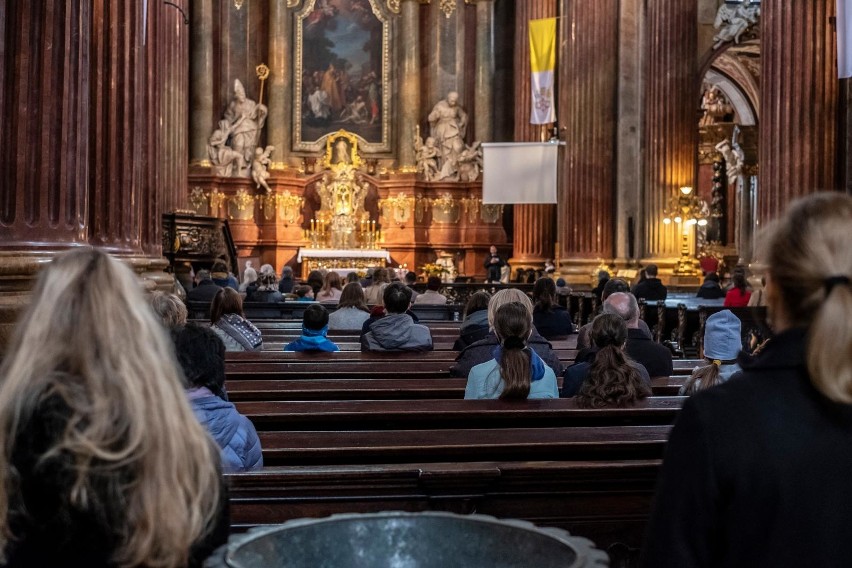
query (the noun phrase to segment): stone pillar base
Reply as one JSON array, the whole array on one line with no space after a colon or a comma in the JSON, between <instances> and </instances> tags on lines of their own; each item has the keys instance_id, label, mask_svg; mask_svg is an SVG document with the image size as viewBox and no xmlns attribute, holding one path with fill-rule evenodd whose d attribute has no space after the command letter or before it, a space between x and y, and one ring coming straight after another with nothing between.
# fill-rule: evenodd
<instances>
[{"instance_id":1,"label":"stone pillar base","mask_svg":"<svg viewBox=\"0 0 852 568\"><path fill-rule=\"evenodd\" d=\"M561 277L565 279L567 283L573 287L581 286L593 288L597 283L597 272L600 270L607 270L612 275L614 275L616 266L614 262L602 259L603 258L588 259L564 258L559 260L558 272Z\"/></svg>"}]
</instances>

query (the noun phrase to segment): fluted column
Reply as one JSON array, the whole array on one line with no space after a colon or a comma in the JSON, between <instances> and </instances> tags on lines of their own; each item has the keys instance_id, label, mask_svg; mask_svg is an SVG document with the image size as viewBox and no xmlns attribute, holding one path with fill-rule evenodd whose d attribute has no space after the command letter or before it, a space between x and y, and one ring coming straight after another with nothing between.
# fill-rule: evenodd
<instances>
[{"instance_id":1,"label":"fluted column","mask_svg":"<svg viewBox=\"0 0 852 568\"><path fill-rule=\"evenodd\" d=\"M566 128L565 138L568 142L562 162L562 183L559 189L558 222L560 251L559 256L563 271L571 272L571 264L581 273L583 282L588 281L588 275L597 264L614 256L613 233L614 193L616 173L616 144L619 40L618 36L619 0L603 0L587 3L563 0L564 12L560 58L559 123Z\"/></svg>"},{"instance_id":2,"label":"fluted column","mask_svg":"<svg viewBox=\"0 0 852 568\"><path fill-rule=\"evenodd\" d=\"M494 47L494 0L478 0L476 4L476 87L474 95L475 99L475 139L484 142L493 141L493 86L495 70Z\"/></svg>"},{"instance_id":3,"label":"fluted column","mask_svg":"<svg viewBox=\"0 0 852 568\"><path fill-rule=\"evenodd\" d=\"M698 136L697 119L698 82L696 78L697 24L697 2L672 2L668 0L646 0L646 50L644 143L646 169L644 193L644 256L651 258L679 257L679 226L662 224L664 208L681 185L695 187L695 174Z\"/></svg>"},{"instance_id":4,"label":"fluted column","mask_svg":"<svg viewBox=\"0 0 852 568\"><path fill-rule=\"evenodd\" d=\"M837 149L845 149L845 141L838 142L838 106L839 84L836 67L836 35L830 19L836 16L836 0L810 0L806 2L764 2L761 6L762 65L760 105L762 110L759 131L760 140L759 149L758 222L763 224L779 216L793 199L817 190L839 189Z\"/></svg>"},{"instance_id":5,"label":"fluted column","mask_svg":"<svg viewBox=\"0 0 852 568\"><path fill-rule=\"evenodd\" d=\"M530 124L531 92L530 59L528 33L528 20L556 16L556 0L525 0L516 4L516 11L515 92L515 142L533 142L541 140L541 126ZM510 262L514 268L534 266L540 266L545 260L554 256L554 231L555 205L514 205L514 218L513 257Z\"/></svg>"},{"instance_id":6,"label":"fluted column","mask_svg":"<svg viewBox=\"0 0 852 568\"><path fill-rule=\"evenodd\" d=\"M269 60L270 76L266 83L268 95L268 116L266 122L268 143L274 146L272 169L282 169L288 160L292 144L291 136L292 116L292 14L287 9L285 0L269 0Z\"/></svg>"},{"instance_id":7,"label":"fluted column","mask_svg":"<svg viewBox=\"0 0 852 568\"><path fill-rule=\"evenodd\" d=\"M400 117L398 134L399 144L398 165L403 168L415 166L414 140L416 127L419 122L419 118L421 102L420 97L420 85L419 52L420 41L419 4L417 0L403 0L401 4L400 40L401 54L400 58L399 99ZM427 133L421 133L425 139Z\"/></svg>"},{"instance_id":8,"label":"fluted column","mask_svg":"<svg viewBox=\"0 0 852 568\"><path fill-rule=\"evenodd\" d=\"M205 165L209 168L209 159L207 153L207 141L214 129L216 117L214 113L213 102L214 88L213 84L214 74L213 64L214 58L213 41L214 19L214 0L191 0L191 66L190 97L191 105L190 128L190 155L191 165Z\"/></svg>"}]
</instances>

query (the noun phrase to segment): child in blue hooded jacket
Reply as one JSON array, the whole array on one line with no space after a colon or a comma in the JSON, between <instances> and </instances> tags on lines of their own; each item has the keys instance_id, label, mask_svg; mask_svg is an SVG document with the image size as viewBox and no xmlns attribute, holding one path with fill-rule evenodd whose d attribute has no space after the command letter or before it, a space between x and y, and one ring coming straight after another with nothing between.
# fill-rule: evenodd
<instances>
[{"instance_id":1,"label":"child in blue hooded jacket","mask_svg":"<svg viewBox=\"0 0 852 568\"><path fill-rule=\"evenodd\" d=\"M298 339L286 345L283 351L288 351L303 352L307 351L332 352L339 351L339 347L333 342L327 339L329 316L328 312L325 307L319 304L310 305L304 312L303 319L302 334Z\"/></svg>"}]
</instances>

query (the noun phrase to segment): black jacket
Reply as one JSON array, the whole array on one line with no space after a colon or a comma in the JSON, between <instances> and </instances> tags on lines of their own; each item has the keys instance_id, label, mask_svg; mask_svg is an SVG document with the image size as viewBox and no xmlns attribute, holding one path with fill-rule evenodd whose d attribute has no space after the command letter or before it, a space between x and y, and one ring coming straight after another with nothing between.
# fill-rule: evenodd
<instances>
[{"instance_id":1,"label":"black jacket","mask_svg":"<svg viewBox=\"0 0 852 568\"><path fill-rule=\"evenodd\" d=\"M563 338L574 333L574 326L569 312L564 308L557 305L553 305L550 310L545 311L536 306L533 312L533 322L537 331L545 338L549 340L559 338Z\"/></svg>"},{"instance_id":2,"label":"black jacket","mask_svg":"<svg viewBox=\"0 0 852 568\"><path fill-rule=\"evenodd\" d=\"M203 302L210 303L222 288L216 284L211 280L207 279L208 280L203 280L195 287L187 293L187 302Z\"/></svg>"},{"instance_id":3,"label":"black jacket","mask_svg":"<svg viewBox=\"0 0 852 568\"><path fill-rule=\"evenodd\" d=\"M806 339L805 330L790 330L775 337L753 362L742 361L743 375L695 395L686 402L670 436L645 546L643 566L651 568L684 567L784 567L815 566L830 568L852 566L852 541L849 536L852 519L852 406L831 402L814 388L807 375L805 352Z\"/></svg>"},{"instance_id":4,"label":"black jacket","mask_svg":"<svg viewBox=\"0 0 852 568\"><path fill-rule=\"evenodd\" d=\"M702 284L697 292L696 297L706 299L717 299L724 298L726 294L721 288L717 282L710 281Z\"/></svg>"},{"instance_id":5,"label":"black jacket","mask_svg":"<svg viewBox=\"0 0 852 568\"><path fill-rule=\"evenodd\" d=\"M639 283L633 288L632 292L637 299L644 299L647 301L665 300L667 296L667 289L658 278L647 278L647 279Z\"/></svg>"},{"instance_id":6,"label":"black jacket","mask_svg":"<svg viewBox=\"0 0 852 568\"><path fill-rule=\"evenodd\" d=\"M493 352L495 347L499 345L496 335L491 331L487 337L468 346L456 357L456 362L450 369L451 375L457 377L467 377L474 366L489 361L494 358ZM553 352L551 344L535 330L527 343L554 372L558 377L562 372L562 365L557 355Z\"/></svg>"},{"instance_id":7,"label":"black jacket","mask_svg":"<svg viewBox=\"0 0 852 568\"><path fill-rule=\"evenodd\" d=\"M671 375L673 371L672 354L668 348L654 341L640 329L628 329L628 335L626 351L631 358L644 366L651 377L667 377Z\"/></svg>"}]
</instances>

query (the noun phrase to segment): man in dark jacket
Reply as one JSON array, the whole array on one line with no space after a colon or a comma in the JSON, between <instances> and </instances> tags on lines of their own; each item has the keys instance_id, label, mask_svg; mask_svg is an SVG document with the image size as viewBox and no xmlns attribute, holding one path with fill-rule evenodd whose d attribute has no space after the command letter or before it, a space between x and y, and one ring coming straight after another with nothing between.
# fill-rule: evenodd
<instances>
[{"instance_id":1,"label":"man in dark jacket","mask_svg":"<svg viewBox=\"0 0 852 568\"><path fill-rule=\"evenodd\" d=\"M704 281L697 292L696 297L706 299L720 299L725 297L726 293L721 289L718 274L711 272L705 276Z\"/></svg>"},{"instance_id":2,"label":"man in dark jacket","mask_svg":"<svg viewBox=\"0 0 852 568\"><path fill-rule=\"evenodd\" d=\"M196 276L195 283L195 287L187 293L187 302L201 302L210 303L216 295L222 288L214 283L208 270L199 270Z\"/></svg>"},{"instance_id":3,"label":"man in dark jacket","mask_svg":"<svg viewBox=\"0 0 852 568\"><path fill-rule=\"evenodd\" d=\"M603 307L603 312L617 315L625 321L628 329L626 352L631 358L645 367L651 377L667 377L672 374L673 368L671 351L664 346L657 343L648 335L639 328L639 313L638 302L632 294L622 293L613 293L608 298Z\"/></svg>"},{"instance_id":4,"label":"man in dark jacket","mask_svg":"<svg viewBox=\"0 0 852 568\"><path fill-rule=\"evenodd\" d=\"M413 319L406 313L411 303L411 290L399 282L394 282L385 287L382 299L387 315L372 322L366 332L361 336L361 351L431 351L433 347L431 333L428 327L414 323Z\"/></svg>"},{"instance_id":5,"label":"man in dark jacket","mask_svg":"<svg viewBox=\"0 0 852 568\"><path fill-rule=\"evenodd\" d=\"M657 277L658 273L658 267L654 264L649 264L644 269L647 278L643 281L637 284L633 289L633 295L638 299L644 299L647 301L665 300L667 296L667 289Z\"/></svg>"},{"instance_id":6,"label":"man in dark jacket","mask_svg":"<svg viewBox=\"0 0 852 568\"><path fill-rule=\"evenodd\" d=\"M492 245L490 248L490 253L484 262L484 267L487 272L487 282L499 282L500 280L502 267L506 266L506 261L498 255L496 246Z\"/></svg>"}]
</instances>

